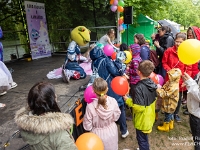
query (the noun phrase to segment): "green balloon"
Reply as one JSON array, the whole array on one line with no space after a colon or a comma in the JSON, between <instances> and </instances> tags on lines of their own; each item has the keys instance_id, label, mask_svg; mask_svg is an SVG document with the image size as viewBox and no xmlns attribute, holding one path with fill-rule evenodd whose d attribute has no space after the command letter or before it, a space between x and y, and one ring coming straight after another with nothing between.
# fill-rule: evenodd
<instances>
[{"instance_id":1,"label":"green balloon","mask_svg":"<svg viewBox=\"0 0 200 150\"><path fill-rule=\"evenodd\" d=\"M118 6L120 6L124 7L124 1L120 0L118 3Z\"/></svg>"},{"instance_id":2,"label":"green balloon","mask_svg":"<svg viewBox=\"0 0 200 150\"><path fill-rule=\"evenodd\" d=\"M104 46L104 45L100 43L98 43L97 46L101 48L102 50Z\"/></svg>"}]
</instances>

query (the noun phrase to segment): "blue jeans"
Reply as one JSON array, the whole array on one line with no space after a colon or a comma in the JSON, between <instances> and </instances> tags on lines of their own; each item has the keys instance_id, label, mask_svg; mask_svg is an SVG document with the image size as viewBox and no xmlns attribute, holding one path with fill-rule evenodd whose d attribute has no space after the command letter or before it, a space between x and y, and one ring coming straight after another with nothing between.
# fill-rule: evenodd
<instances>
[{"instance_id":1,"label":"blue jeans","mask_svg":"<svg viewBox=\"0 0 200 150\"><path fill-rule=\"evenodd\" d=\"M169 121L174 120L173 114L169 113L166 113L165 111L165 117L164 122L171 122Z\"/></svg>"},{"instance_id":2,"label":"blue jeans","mask_svg":"<svg viewBox=\"0 0 200 150\"><path fill-rule=\"evenodd\" d=\"M149 149L148 134L146 133L144 133L140 130L136 129L136 137L138 142L139 148L141 150L149 150Z\"/></svg>"},{"instance_id":3,"label":"blue jeans","mask_svg":"<svg viewBox=\"0 0 200 150\"><path fill-rule=\"evenodd\" d=\"M78 62L74 61L72 62L70 61L69 60L65 66L65 69L77 71L79 72L81 76L80 77L81 79L86 78L86 74L83 68L79 66Z\"/></svg>"},{"instance_id":4,"label":"blue jeans","mask_svg":"<svg viewBox=\"0 0 200 150\"><path fill-rule=\"evenodd\" d=\"M158 67L159 69L158 70L158 74L162 76L164 79L166 75L166 71L163 67L161 63Z\"/></svg>"},{"instance_id":5,"label":"blue jeans","mask_svg":"<svg viewBox=\"0 0 200 150\"><path fill-rule=\"evenodd\" d=\"M125 108L124 104L120 106L119 107L121 111L121 114L117 122L119 124L120 128L121 134L125 134L127 131L126 117Z\"/></svg>"}]
</instances>

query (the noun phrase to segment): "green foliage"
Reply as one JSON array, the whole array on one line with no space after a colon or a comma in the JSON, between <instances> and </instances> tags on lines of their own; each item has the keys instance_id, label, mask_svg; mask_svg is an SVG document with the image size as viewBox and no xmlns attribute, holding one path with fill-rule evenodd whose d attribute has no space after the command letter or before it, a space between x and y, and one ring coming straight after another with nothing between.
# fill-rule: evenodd
<instances>
[{"instance_id":1,"label":"green foliage","mask_svg":"<svg viewBox=\"0 0 200 150\"><path fill-rule=\"evenodd\" d=\"M70 30L77 26L82 25L87 27L104 26L116 26L117 13L110 10L110 0L58 0L54 1L48 0L31 0L37 2L45 3L45 8L47 20L48 29L51 43L62 42L64 43L60 44L56 44L58 49L65 50L68 43L70 39ZM199 5L194 5L191 0L128 0L124 0L125 6L133 6L133 16L135 21L137 16L141 13L144 15L146 15L155 20L169 19L178 23L186 27L193 25L200 26L200 19ZM25 34L27 38L26 28L25 24L24 8L19 7L21 2L23 7L24 1L20 0L5 0L0 2L0 24L4 30L21 30L25 35L19 35L20 40L24 45L27 41ZM97 31L102 33L99 34L105 34L107 29L102 29ZM9 33L6 37L7 38L11 39L16 37ZM97 32L96 28L91 31ZM123 14L120 15L123 16ZM133 23L136 24L136 22Z\"/></svg>"}]
</instances>

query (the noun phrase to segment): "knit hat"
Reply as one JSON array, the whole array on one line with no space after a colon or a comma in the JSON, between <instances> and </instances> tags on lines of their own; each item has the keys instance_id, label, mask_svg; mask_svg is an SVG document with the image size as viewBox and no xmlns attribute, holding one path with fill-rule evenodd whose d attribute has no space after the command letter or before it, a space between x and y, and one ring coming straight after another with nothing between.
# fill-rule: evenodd
<instances>
[{"instance_id":1,"label":"knit hat","mask_svg":"<svg viewBox=\"0 0 200 150\"><path fill-rule=\"evenodd\" d=\"M140 45L138 44L134 44L130 45L130 46L132 53L132 55L135 55L140 54Z\"/></svg>"}]
</instances>

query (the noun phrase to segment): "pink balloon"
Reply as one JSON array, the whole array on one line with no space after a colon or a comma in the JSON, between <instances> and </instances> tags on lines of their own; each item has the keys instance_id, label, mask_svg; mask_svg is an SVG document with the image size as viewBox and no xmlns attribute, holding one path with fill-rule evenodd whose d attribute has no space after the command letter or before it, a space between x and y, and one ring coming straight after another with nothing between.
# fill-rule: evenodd
<instances>
[{"instance_id":1,"label":"pink balloon","mask_svg":"<svg viewBox=\"0 0 200 150\"><path fill-rule=\"evenodd\" d=\"M123 26L121 24L119 27L119 31L122 31L123 30Z\"/></svg>"},{"instance_id":2,"label":"pink balloon","mask_svg":"<svg viewBox=\"0 0 200 150\"><path fill-rule=\"evenodd\" d=\"M115 12L117 10L117 6L112 5L111 7L111 11Z\"/></svg>"},{"instance_id":3,"label":"pink balloon","mask_svg":"<svg viewBox=\"0 0 200 150\"><path fill-rule=\"evenodd\" d=\"M162 86L164 83L164 79L161 75L157 74L158 80L160 85Z\"/></svg>"},{"instance_id":4,"label":"pink balloon","mask_svg":"<svg viewBox=\"0 0 200 150\"><path fill-rule=\"evenodd\" d=\"M105 45L103 49L104 53L108 56L110 56L114 53L114 49L110 44L106 44L108 45Z\"/></svg>"},{"instance_id":5,"label":"pink balloon","mask_svg":"<svg viewBox=\"0 0 200 150\"><path fill-rule=\"evenodd\" d=\"M114 0L113 5L117 5L116 6L118 5L118 0Z\"/></svg>"},{"instance_id":6,"label":"pink balloon","mask_svg":"<svg viewBox=\"0 0 200 150\"><path fill-rule=\"evenodd\" d=\"M95 97L96 99L97 97L93 89L92 85L91 85L89 86L88 86L84 92L84 96L85 100L87 103L91 103Z\"/></svg>"}]
</instances>

